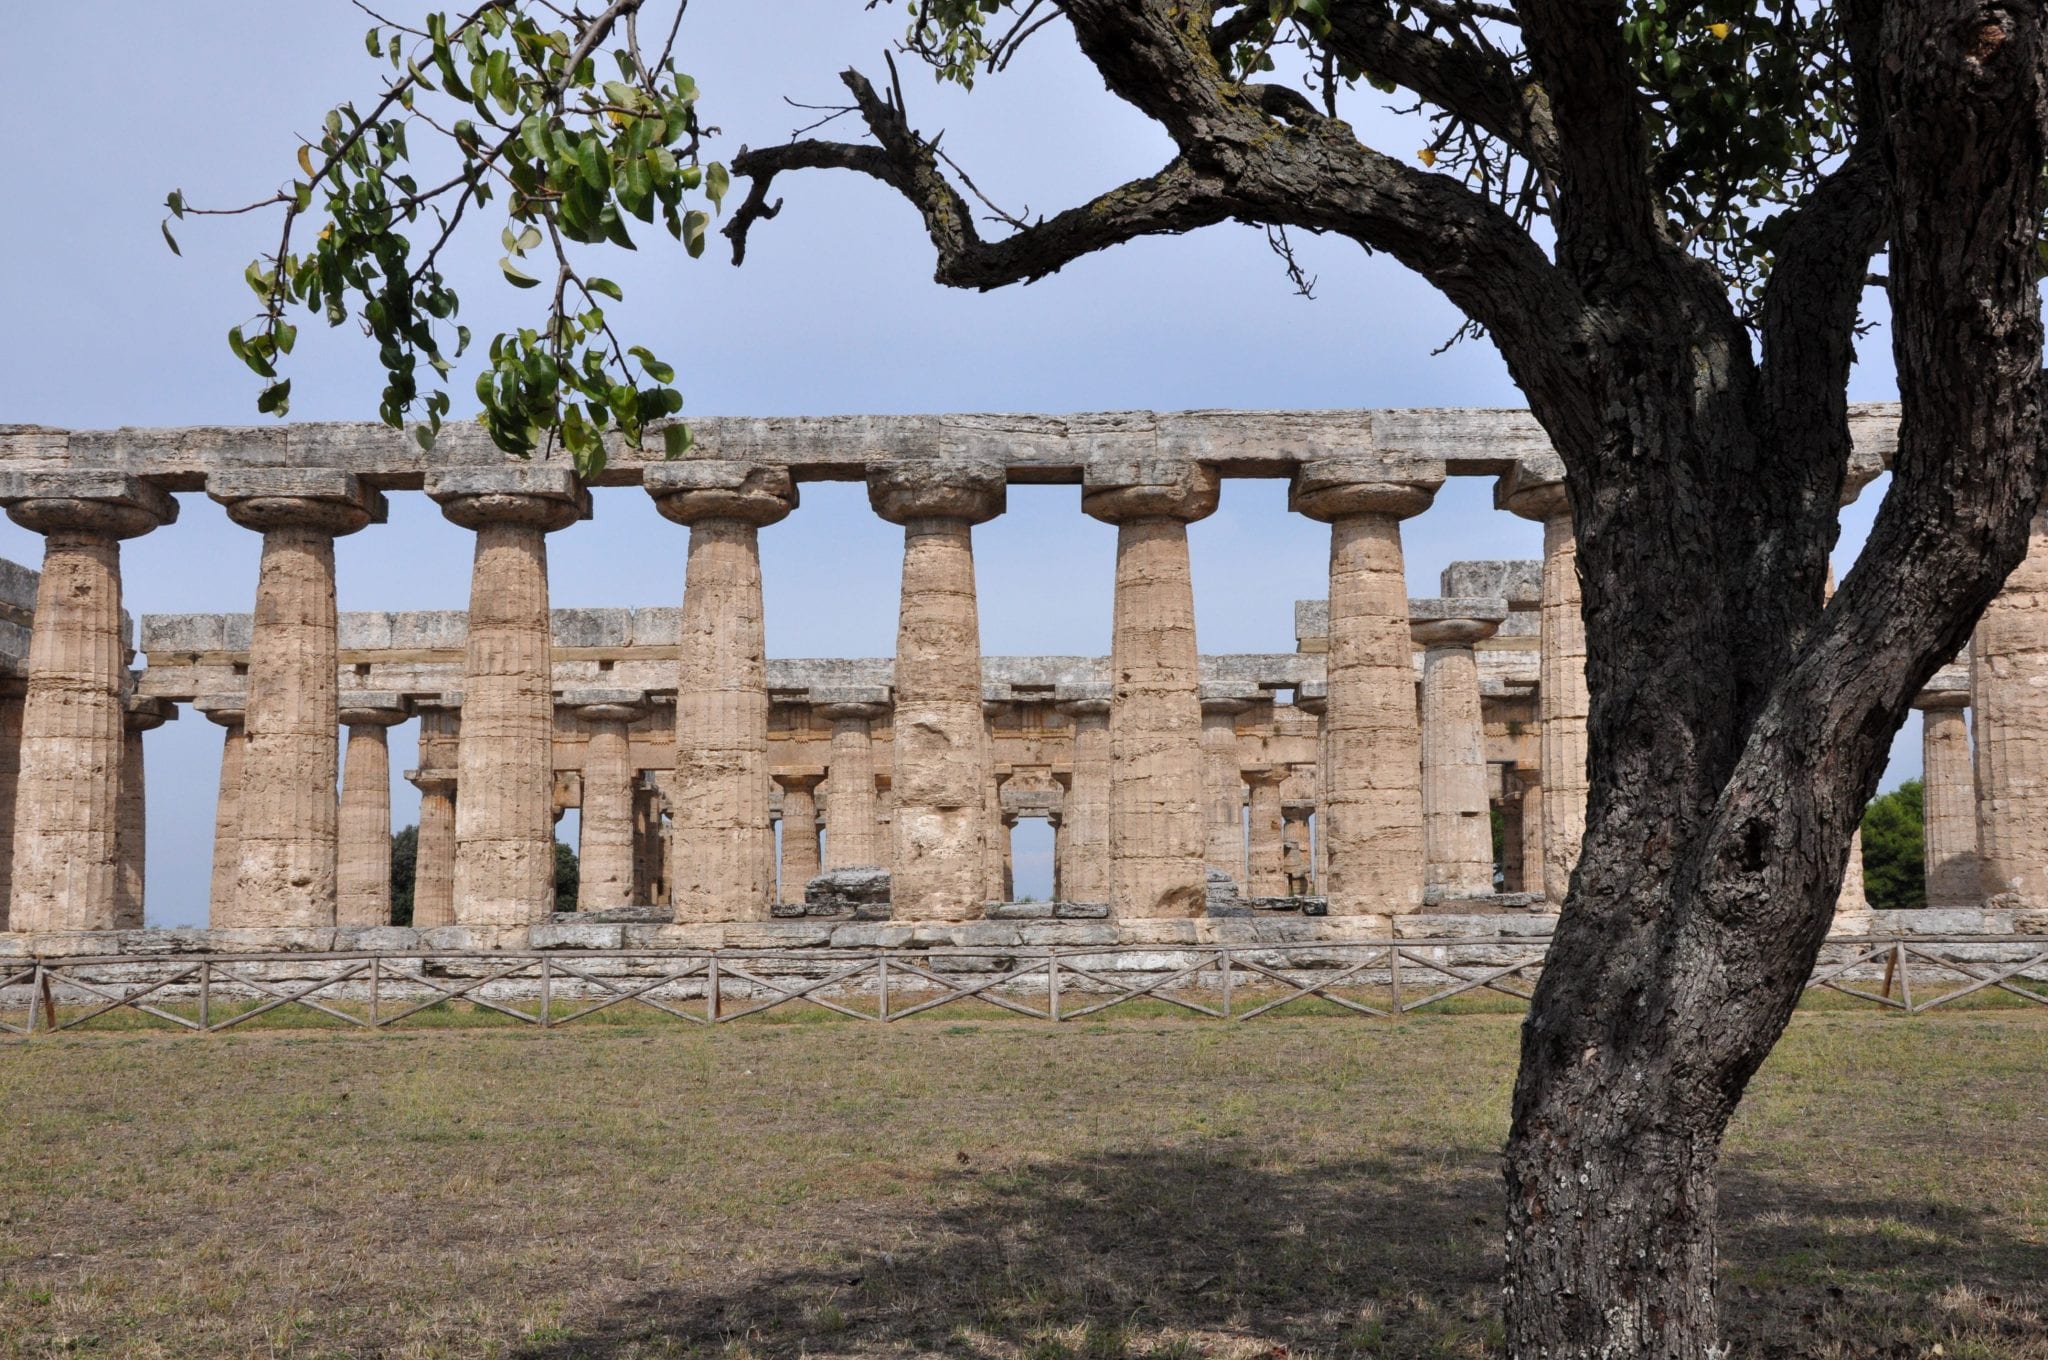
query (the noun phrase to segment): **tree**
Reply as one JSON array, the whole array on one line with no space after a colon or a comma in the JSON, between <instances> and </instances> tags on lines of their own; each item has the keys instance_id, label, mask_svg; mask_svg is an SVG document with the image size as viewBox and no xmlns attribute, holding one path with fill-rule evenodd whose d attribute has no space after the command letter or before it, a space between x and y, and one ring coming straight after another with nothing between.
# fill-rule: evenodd
<instances>
[{"instance_id":1,"label":"tree","mask_svg":"<svg viewBox=\"0 0 2048 1360\"><path fill-rule=\"evenodd\" d=\"M1829 925L1849 842L1914 693L1955 651L2018 559L2045 482L2037 244L2042 208L2045 54L2040 0L1847 0L1838 6L1692 0L909 0L908 50L960 82L1001 72L1029 35L1062 20L1111 92L1162 127L1174 152L1159 170L1066 211L980 233L973 184L915 124L902 85L843 74L862 141L803 138L734 158L748 192L724 231L741 259L781 177L821 168L858 172L901 196L921 215L944 285L987 290L1033 279L1126 241L1234 220L1265 226L1284 254L1289 230L1328 233L1389 254L1433 283L1495 344L1562 459L1577 538L1587 638L1590 804L1581 856L1526 1026L1506 1160L1508 1344L1517 1355L1716 1355L1714 1173L1727 1120L1789 1018ZM648 0L618 0L545 29L537 0L505 0L407 34L411 56L367 119L344 106L278 203L290 222L323 186L332 236L303 254L287 243L251 271L266 311L238 348L262 372L290 347L283 309L308 302L338 323L356 292L392 375L386 419L411 409L414 360L441 361L431 322L455 311L430 266L445 232L415 266L397 224L432 208L398 173L410 99L435 87L464 107L449 226L491 186L507 191L506 262L545 241L610 239L626 217L721 183L694 167L697 124L667 56L643 61L635 26ZM548 326L494 342L479 397L499 443L518 453L560 440L585 465L607 420L634 438L665 399L588 376L621 359L587 285L560 255ZM1864 552L1829 603L1823 591L1850 451L1846 390L1865 289L1881 252L1904 414L1889 488ZM1361 81L1412 95L1431 131L1418 166L1365 144L1339 111ZM598 51L622 54L620 90L596 80ZM430 433L447 399L426 397Z\"/></svg>"},{"instance_id":2,"label":"tree","mask_svg":"<svg viewBox=\"0 0 2048 1360\"><path fill-rule=\"evenodd\" d=\"M418 825L410 825L391 836L391 893L392 907L391 924L408 927L412 922L416 876Z\"/></svg>"},{"instance_id":3,"label":"tree","mask_svg":"<svg viewBox=\"0 0 2048 1360\"><path fill-rule=\"evenodd\" d=\"M555 865L555 911L576 911L580 881L580 863L576 850L559 840L554 843Z\"/></svg>"},{"instance_id":4,"label":"tree","mask_svg":"<svg viewBox=\"0 0 2048 1360\"><path fill-rule=\"evenodd\" d=\"M1915 778L1873 800L1866 809L1861 823L1863 838L1863 871L1867 899L1872 908L1886 910L1923 908L1926 904L1923 782Z\"/></svg>"}]
</instances>

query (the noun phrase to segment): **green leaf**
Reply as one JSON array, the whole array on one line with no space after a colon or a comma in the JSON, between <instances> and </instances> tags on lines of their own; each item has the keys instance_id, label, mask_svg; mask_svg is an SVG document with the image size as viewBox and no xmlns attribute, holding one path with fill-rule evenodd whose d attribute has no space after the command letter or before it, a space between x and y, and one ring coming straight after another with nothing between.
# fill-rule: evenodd
<instances>
[{"instance_id":1,"label":"green leaf","mask_svg":"<svg viewBox=\"0 0 2048 1360\"><path fill-rule=\"evenodd\" d=\"M687 426L680 423L664 426L663 433L665 456L669 459L681 458L689 451L693 444L693 438Z\"/></svg>"},{"instance_id":2,"label":"green leaf","mask_svg":"<svg viewBox=\"0 0 2048 1360\"><path fill-rule=\"evenodd\" d=\"M639 360L644 370L654 381L664 384L672 383L674 379L674 372L671 366L661 362L648 350L641 346L629 347L628 353Z\"/></svg>"},{"instance_id":3,"label":"green leaf","mask_svg":"<svg viewBox=\"0 0 2048 1360\"><path fill-rule=\"evenodd\" d=\"M693 258L701 257L705 246L705 232L709 219L707 214L697 210L692 210L685 215L683 226L683 241L689 255Z\"/></svg>"},{"instance_id":4,"label":"green leaf","mask_svg":"<svg viewBox=\"0 0 2048 1360\"><path fill-rule=\"evenodd\" d=\"M181 256L182 252L175 238L169 230L167 218L160 225L163 236L169 247L175 255Z\"/></svg>"},{"instance_id":5,"label":"green leaf","mask_svg":"<svg viewBox=\"0 0 2048 1360\"><path fill-rule=\"evenodd\" d=\"M715 206L720 206L730 184L729 173L722 163L712 162L705 168L704 179L704 191Z\"/></svg>"},{"instance_id":6,"label":"green leaf","mask_svg":"<svg viewBox=\"0 0 2048 1360\"><path fill-rule=\"evenodd\" d=\"M522 272L513 265L509 257L501 258L500 267L508 282L519 288L526 289L538 286L538 280Z\"/></svg>"},{"instance_id":7,"label":"green leaf","mask_svg":"<svg viewBox=\"0 0 2048 1360\"><path fill-rule=\"evenodd\" d=\"M587 291L608 297L615 301L623 301L623 293L619 285L608 279L600 277L592 277L586 281Z\"/></svg>"},{"instance_id":8,"label":"green leaf","mask_svg":"<svg viewBox=\"0 0 2048 1360\"><path fill-rule=\"evenodd\" d=\"M288 412L291 381L287 379L267 387L258 398L257 409L260 413L283 415Z\"/></svg>"}]
</instances>

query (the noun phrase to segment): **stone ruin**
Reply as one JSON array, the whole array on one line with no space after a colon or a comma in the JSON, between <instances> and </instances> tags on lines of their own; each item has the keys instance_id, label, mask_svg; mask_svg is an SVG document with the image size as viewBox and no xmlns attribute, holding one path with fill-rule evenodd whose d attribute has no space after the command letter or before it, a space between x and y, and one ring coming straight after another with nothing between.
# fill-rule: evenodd
<instances>
[{"instance_id":1,"label":"stone ruin","mask_svg":"<svg viewBox=\"0 0 2048 1360\"><path fill-rule=\"evenodd\" d=\"M692 456L673 462L619 449L598 484L641 486L689 536L680 609L549 610L545 536L591 513L589 493L561 463L510 464L464 426L424 454L402 433L364 424L84 432L0 426L0 506L47 542L41 573L0 569L0 811L14 832L0 887L6 953L162 948L143 923L143 733L190 707L224 729L209 929L192 948L390 945L388 728L418 722L421 811L413 932L470 945L973 942L1002 922L1044 941L1262 938L1283 922L1289 938L1546 932L1584 830L1586 697L1573 537L1558 461L1526 412L1445 410L741 419L698 421ZM1885 928L2048 932L2048 640L2028 573L2048 571L2044 546L1984 617L1973 650L1924 695L1930 914ZM796 511L802 482L864 480L875 513L905 529L900 626L894 659L766 660L757 530ZM984 657L979 651L972 527L1002 513L1010 483L1080 483L1084 513L1117 526L1114 628L1108 657ZM1329 527L1329 597L1297 604L1295 653L1202 657L1196 645L1186 526L1214 511L1223 477L1287 478L1293 510ZM120 611L120 542L176 520L174 493L203 491L264 540L252 614L145 616L134 636ZM333 540L382 522L387 495L423 491L477 541L469 612L337 614ZM1408 598L1400 526L1459 475L1494 477L1496 505L1544 524L1541 562L1461 562L1444 571L1439 598ZM1056 902L1013 902L1008 829L1030 817L1055 828ZM582 813L579 913L553 913L553 824L571 806ZM1851 498L1890 456L1897 408L1856 408ZM1853 864L1837 930L1872 926Z\"/></svg>"}]
</instances>

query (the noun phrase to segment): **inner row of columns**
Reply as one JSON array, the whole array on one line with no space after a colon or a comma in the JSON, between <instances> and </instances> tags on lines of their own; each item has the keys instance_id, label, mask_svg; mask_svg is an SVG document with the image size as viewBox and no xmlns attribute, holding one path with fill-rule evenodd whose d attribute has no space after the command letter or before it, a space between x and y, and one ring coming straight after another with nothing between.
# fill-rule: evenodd
<instances>
[{"instance_id":1,"label":"inner row of columns","mask_svg":"<svg viewBox=\"0 0 2048 1360\"><path fill-rule=\"evenodd\" d=\"M1320 731L1318 874L1336 916L1415 911L1426 895L1490 891L1491 859L1471 646L1498 618L1409 619L1399 522L1430 505L1442 473L1401 478L1345 461L1302 465L1289 502L1331 526L1328 679ZM388 896L388 860L340 852L342 827L390 826L383 729L403 711L348 712L350 778L339 803L334 538L383 519L383 497L341 471L257 470L216 476L208 489L236 522L263 534L246 699L225 748L215 887L239 926L348 922ZM1136 462L1088 471L1083 510L1119 527L1110 695L1073 706L1077 795L1060 857L1069 900L1105 900L1116 917L1199 915L1224 816L1205 815L1204 742L1186 526L1215 510L1218 479L1200 464ZM112 475L77 494L17 498L9 515L47 538L21 718L9 928L102 929L131 924L141 887L123 883L122 826L140 837L140 734L151 716L124 699L118 542L175 519L175 502L141 479ZM416 924L526 925L553 910L552 695L545 535L589 514L589 498L565 468L528 465L430 472L426 492L477 538L453 790L422 786L421 863L448 862L447 883L421 879ZM826 841L831 866L874 861L892 870L892 913L902 919L964 919L991 897L992 783L982 705L971 530L1004 510L1005 472L996 462L892 463L869 476L871 505L906 531L893 725L891 846L854 826ZM645 484L666 516L691 527L681 631L668 881L678 920L737 921L765 918L774 898L758 529L795 509L798 490L786 469L701 461L649 467ZM1562 897L1584 821L1584 645L1569 515L1556 483L1506 504L1545 525L1540 712L1543 780L1532 827L1547 891ZM1986 618L1975 656L1980 722L2033 699L2048 658L2029 570L2048 577L2048 550L2033 555ZM2024 712L1978 743L1970 807L2041 797L2048 764ZM1986 875L2019 892L2042 870L2046 818L1947 856L1948 879ZM1927 699L1931 844L1983 819L1954 813L1956 734L1944 700ZM1289 847L1274 788L1251 770L1250 855L1261 866ZM634 846L632 798L615 790L595 812L599 846ZM606 760L635 713L629 696L587 705ZM834 718L833 754L858 768L855 734L874 716L850 704ZM1425 645L1423 723L1416 720L1411 648ZM595 881L606 894L633 875L611 854Z\"/></svg>"}]
</instances>

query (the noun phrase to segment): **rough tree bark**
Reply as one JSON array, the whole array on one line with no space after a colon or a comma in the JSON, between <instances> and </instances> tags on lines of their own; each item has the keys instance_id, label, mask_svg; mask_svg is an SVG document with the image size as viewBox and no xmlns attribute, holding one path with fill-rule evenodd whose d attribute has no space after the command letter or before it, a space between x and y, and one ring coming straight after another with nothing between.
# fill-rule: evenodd
<instances>
[{"instance_id":1,"label":"rough tree bark","mask_svg":"<svg viewBox=\"0 0 2048 1360\"><path fill-rule=\"evenodd\" d=\"M742 154L733 168L752 185L729 230L738 256L779 172L847 168L886 182L920 210L945 284L985 289L1034 278L1125 240L1233 219L1332 232L1397 256L1487 328L1563 460L1576 525L1587 634L1590 793L1585 844L1529 1018L1506 1155L1508 1338L1516 1355L1706 1357L1715 1353L1714 1174L1723 1132L1749 1080L1783 1031L1828 928L1852 832L1915 692L1954 652L2019 556L2045 481L2034 242L2042 211L2044 72L2041 0L1850 0L1840 8L1854 79L1855 147L1789 214L1752 336L1718 275L1674 238L1655 187L1638 86L1613 0L1520 0L1515 6L1534 81L1511 79L1479 49L1402 26L1383 5L1332 0L1326 48L1489 130L1546 177L1557 245L1548 255L1506 213L1454 181L1382 156L1289 88L1234 82L1218 66L1230 21L1185 0L1063 0L1078 43L1114 93L1162 125L1176 153L1159 173L990 242L896 98L844 76L874 145L803 141ZM1830 604L1822 596L1850 452L1845 389L1869 261L1887 243L1904 417L1892 483L1867 546Z\"/></svg>"}]
</instances>

